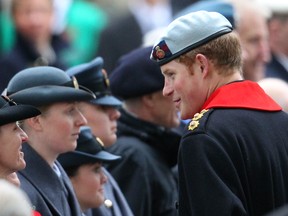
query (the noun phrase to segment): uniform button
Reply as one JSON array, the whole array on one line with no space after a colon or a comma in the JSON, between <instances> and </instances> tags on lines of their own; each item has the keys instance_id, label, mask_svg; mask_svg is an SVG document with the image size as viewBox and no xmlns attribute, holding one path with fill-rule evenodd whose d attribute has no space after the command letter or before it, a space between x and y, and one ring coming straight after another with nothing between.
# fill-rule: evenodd
<instances>
[{"instance_id":1,"label":"uniform button","mask_svg":"<svg viewBox=\"0 0 288 216\"><path fill-rule=\"evenodd\" d=\"M113 205L112 201L108 199L107 198L104 202L104 204L107 208L111 208Z\"/></svg>"}]
</instances>

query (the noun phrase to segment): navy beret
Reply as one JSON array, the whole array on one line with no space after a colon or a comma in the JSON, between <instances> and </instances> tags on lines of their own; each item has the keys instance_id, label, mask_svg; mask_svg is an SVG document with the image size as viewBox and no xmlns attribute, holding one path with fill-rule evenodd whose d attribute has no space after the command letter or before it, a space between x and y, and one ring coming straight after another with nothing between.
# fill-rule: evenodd
<instances>
[{"instance_id":1,"label":"navy beret","mask_svg":"<svg viewBox=\"0 0 288 216\"><path fill-rule=\"evenodd\" d=\"M123 99L137 97L148 94L158 91L162 90L164 85L164 78L161 72L160 68L156 62L150 60L150 55L152 47L143 47L135 49L124 55L119 59L115 68L112 72L110 76L110 85L112 93L116 96Z\"/></svg>"}]
</instances>

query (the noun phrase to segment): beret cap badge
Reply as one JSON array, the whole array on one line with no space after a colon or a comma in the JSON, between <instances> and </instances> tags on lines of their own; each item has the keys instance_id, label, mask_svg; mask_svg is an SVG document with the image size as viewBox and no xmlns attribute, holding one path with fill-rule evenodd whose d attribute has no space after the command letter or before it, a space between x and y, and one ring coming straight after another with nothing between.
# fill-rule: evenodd
<instances>
[{"instance_id":1,"label":"beret cap badge","mask_svg":"<svg viewBox=\"0 0 288 216\"><path fill-rule=\"evenodd\" d=\"M169 57L173 55L172 54L170 50L164 40L162 41L161 41L158 45L154 47L153 52L153 58L160 61L161 60Z\"/></svg>"},{"instance_id":2,"label":"beret cap badge","mask_svg":"<svg viewBox=\"0 0 288 216\"><path fill-rule=\"evenodd\" d=\"M158 46L155 47L156 53L156 55L158 59L161 59L165 57L165 52Z\"/></svg>"}]
</instances>

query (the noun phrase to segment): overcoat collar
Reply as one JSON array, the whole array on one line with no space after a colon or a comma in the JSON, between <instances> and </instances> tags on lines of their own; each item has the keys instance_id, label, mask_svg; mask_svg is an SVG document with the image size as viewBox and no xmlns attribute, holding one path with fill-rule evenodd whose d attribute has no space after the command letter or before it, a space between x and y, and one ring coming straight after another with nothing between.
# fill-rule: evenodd
<instances>
[{"instance_id":1,"label":"overcoat collar","mask_svg":"<svg viewBox=\"0 0 288 216\"><path fill-rule=\"evenodd\" d=\"M259 110L268 111L279 111L283 109L271 98L267 95L264 91L256 82L248 81L238 81L230 83L219 88L211 94L211 95L207 100L203 106L201 110L205 109L214 108L239 108Z\"/></svg>"}]
</instances>

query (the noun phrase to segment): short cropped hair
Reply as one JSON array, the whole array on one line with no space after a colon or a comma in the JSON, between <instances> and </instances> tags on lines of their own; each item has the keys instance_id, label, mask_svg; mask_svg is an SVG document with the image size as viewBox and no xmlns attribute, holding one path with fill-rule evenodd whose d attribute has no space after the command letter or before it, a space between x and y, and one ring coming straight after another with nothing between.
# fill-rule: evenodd
<instances>
[{"instance_id":1,"label":"short cropped hair","mask_svg":"<svg viewBox=\"0 0 288 216\"><path fill-rule=\"evenodd\" d=\"M206 56L210 60L211 60L216 68L219 69L219 72L231 71L231 69L236 69L242 72L242 51L240 41L238 36L235 32L231 32L223 35L215 39L210 41L207 43L184 54L179 57L179 63L183 63L189 67L194 61L197 54L202 54Z\"/></svg>"}]
</instances>

